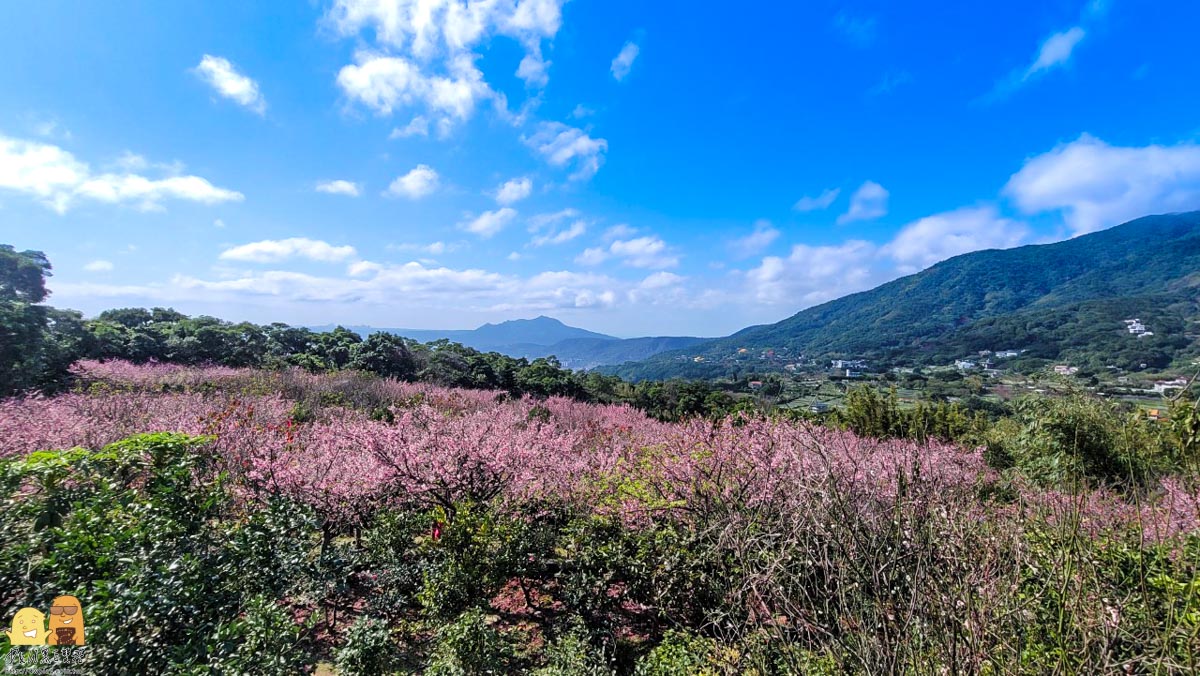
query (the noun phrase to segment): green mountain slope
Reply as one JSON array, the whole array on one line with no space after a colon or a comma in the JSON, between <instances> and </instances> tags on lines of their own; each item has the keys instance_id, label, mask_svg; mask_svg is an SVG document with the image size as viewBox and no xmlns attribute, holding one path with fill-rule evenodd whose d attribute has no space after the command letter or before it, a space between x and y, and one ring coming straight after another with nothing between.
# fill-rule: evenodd
<instances>
[{"instance_id":1,"label":"green mountain slope","mask_svg":"<svg viewBox=\"0 0 1200 676\"><path fill-rule=\"evenodd\" d=\"M641 363L624 365L614 371L628 377L703 376L720 370L719 364L740 348L756 351L769 349L816 358L849 357L930 363L979 344L978 349L1021 349L1035 334L1020 330L1023 321L1043 327L1041 353L1053 359L1069 346L1072 318L1083 313L1108 323L1111 339L1128 337L1117 315L1140 308L1169 315L1175 333L1143 339L1143 348L1167 338L1181 342L1200 282L1200 212L1145 217L1102 231L1052 244L975 252L954 257L913 275L807 309L775 324L758 326L682 351L663 353ZM1080 305L1094 301L1142 297L1141 304ZM705 359L703 364L687 363L697 354Z\"/></svg>"}]
</instances>

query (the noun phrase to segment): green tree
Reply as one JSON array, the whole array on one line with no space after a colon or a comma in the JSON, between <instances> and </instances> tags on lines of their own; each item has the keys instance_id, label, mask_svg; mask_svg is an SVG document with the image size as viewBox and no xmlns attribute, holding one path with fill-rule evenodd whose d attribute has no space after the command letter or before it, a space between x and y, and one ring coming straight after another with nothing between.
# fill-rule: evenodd
<instances>
[{"instance_id":1,"label":"green tree","mask_svg":"<svg viewBox=\"0 0 1200 676\"><path fill-rule=\"evenodd\" d=\"M353 347L363 341L359 334L341 326L337 326L333 331L321 334L318 341L326 363L335 368L344 368L351 359Z\"/></svg>"},{"instance_id":2,"label":"green tree","mask_svg":"<svg viewBox=\"0 0 1200 676\"><path fill-rule=\"evenodd\" d=\"M49 309L39 304L48 296L44 281L50 274L51 266L45 255L38 251L17 252L11 245L0 245L0 395L7 395L37 387L47 379L48 360L52 343L49 333Z\"/></svg>"},{"instance_id":3,"label":"green tree","mask_svg":"<svg viewBox=\"0 0 1200 676\"><path fill-rule=\"evenodd\" d=\"M353 346L348 367L371 372L381 376L405 380L410 380L415 377L417 370L415 359L405 339L399 336L383 332L377 332L372 334L363 342Z\"/></svg>"}]
</instances>

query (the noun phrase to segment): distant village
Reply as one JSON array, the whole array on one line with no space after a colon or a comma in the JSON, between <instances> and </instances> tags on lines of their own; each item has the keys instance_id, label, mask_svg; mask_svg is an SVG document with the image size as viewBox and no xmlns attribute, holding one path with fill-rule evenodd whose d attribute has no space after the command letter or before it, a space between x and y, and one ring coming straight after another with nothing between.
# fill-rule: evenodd
<instances>
[{"instance_id":1,"label":"distant village","mask_svg":"<svg viewBox=\"0 0 1200 676\"><path fill-rule=\"evenodd\" d=\"M1192 381L1181 375L1148 372L1128 373L1114 365L1108 365L1099 379L1093 372L1081 373L1080 366L1069 363L1052 363L1032 373L1005 367L1007 362L1022 357L1028 350L1017 347L981 350L941 365L911 366L892 366L873 364L866 358L839 358L818 360L785 348L752 349L741 347L722 357L699 355L677 357L699 363L713 362L736 367L739 371L764 374L756 378L738 381L744 392L759 396L770 396L781 402L793 397L795 403L815 413L822 413L837 405L840 396L858 381L881 381L902 389L911 382L932 379L948 382L973 382L977 384L959 388L963 394L969 392L976 396L1010 398L1021 391L1045 393L1059 387L1085 388L1100 395L1143 401L1150 417L1158 417L1162 412L1153 406L1163 398L1191 387ZM1115 326L1135 341L1155 335L1151 328L1139 318L1130 318ZM955 388L947 387L942 398L957 399Z\"/></svg>"}]
</instances>

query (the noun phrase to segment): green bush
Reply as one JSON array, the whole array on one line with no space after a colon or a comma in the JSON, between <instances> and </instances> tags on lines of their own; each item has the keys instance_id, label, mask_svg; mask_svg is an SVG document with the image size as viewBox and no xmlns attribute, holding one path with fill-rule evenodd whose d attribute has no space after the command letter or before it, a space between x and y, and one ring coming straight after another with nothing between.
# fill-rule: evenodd
<instances>
[{"instance_id":1,"label":"green bush","mask_svg":"<svg viewBox=\"0 0 1200 676\"><path fill-rule=\"evenodd\" d=\"M667 676L709 674L722 673L714 668L719 662L717 645L715 641L689 633L671 630L667 632L661 643L648 653L637 665L635 672L636 676Z\"/></svg>"},{"instance_id":2,"label":"green bush","mask_svg":"<svg viewBox=\"0 0 1200 676\"><path fill-rule=\"evenodd\" d=\"M294 623L286 610L277 603L263 596L258 596L247 602L243 617L221 625L218 629L213 642L217 649L209 656L206 665L196 671L245 674L294 674L303 672L311 662L302 644L301 627ZM222 648L230 650L226 655L220 652Z\"/></svg>"},{"instance_id":3,"label":"green bush","mask_svg":"<svg viewBox=\"0 0 1200 676\"><path fill-rule=\"evenodd\" d=\"M391 628L387 622L376 618L361 617L347 631L345 644L336 653L336 665L339 673L348 676L371 676L392 673L398 669L400 663L397 642L393 640Z\"/></svg>"},{"instance_id":4,"label":"green bush","mask_svg":"<svg viewBox=\"0 0 1200 676\"><path fill-rule=\"evenodd\" d=\"M513 650L507 641L490 625L488 617L479 608L473 608L460 615L454 622L443 627L438 633L438 640L425 673L429 676L471 676L483 674L509 674L513 661Z\"/></svg>"},{"instance_id":5,"label":"green bush","mask_svg":"<svg viewBox=\"0 0 1200 676\"><path fill-rule=\"evenodd\" d=\"M581 627L574 627L550 644L545 651L546 665L533 672L535 676L612 676L615 672L605 661L602 651L596 649L588 639L587 632Z\"/></svg>"},{"instance_id":6,"label":"green bush","mask_svg":"<svg viewBox=\"0 0 1200 676\"><path fill-rule=\"evenodd\" d=\"M1015 468L1031 480L1046 485L1076 484L1088 481L1111 485L1142 486L1164 472L1174 469L1173 452L1161 429L1137 414L1123 412L1111 403L1081 396L1061 397L1032 397L1020 400L1014 406L1014 416L996 424L987 436L987 459L998 469Z\"/></svg>"},{"instance_id":7,"label":"green bush","mask_svg":"<svg viewBox=\"0 0 1200 676\"><path fill-rule=\"evenodd\" d=\"M362 537L363 549L361 554L363 566L368 568L372 586L367 609L373 617L397 619L411 608L418 606L417 597L423 586L428 561L422 550L422 541L429 536L432 519L426 514L402 510L389 510L380 512Z\"/></svg>"},{"instance_id":8,"label":"green bush","mask_svg":"<svg viewBox=\"0 0 1200 676\"><path fill-rule=\"evenodd\" d=\"M211 670L251 673L293 673L308 660L308 653L281 609L271 599L282 598L302 574L312 526L301 508L269 506L251 515L237 516L221 479L208 470L203 438L161 433L136 436L94 452L82 449L35 453L27 458L0 463L5 490L25 483L39 488L21 499L0 501L0 529L6 545L0 549L0 582L8 593L4 611L8 616L21 606L45 607L54 595L75 594L86 610L90 667L104 673L154 673Z\"/></svg>"}]
</instances>

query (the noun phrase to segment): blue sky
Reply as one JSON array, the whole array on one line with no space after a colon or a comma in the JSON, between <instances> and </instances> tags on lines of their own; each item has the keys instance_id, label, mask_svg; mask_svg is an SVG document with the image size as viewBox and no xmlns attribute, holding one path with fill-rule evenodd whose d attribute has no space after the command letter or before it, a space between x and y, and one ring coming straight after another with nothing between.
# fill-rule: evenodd
<instances>
[{"instance_id":1,"label":"blue sky","mask_svg":"<svg viewBox=\"0 0 1200 676\"><path fill-rule=\"evenodd\" d=\"M110 306L159 305L232 319L456 329L541 314L616 335L720 335L895 278L965 251L1064 239L1150 213L1200 209L1200 65L1193 48L1200 3L1109 1L727 3L528 0L321 0L291 4L226 2L4 3L0 9L0 221L0 242L46 251L55 266L52 303L93 314Z\"/></svg>"}]
</instances>

